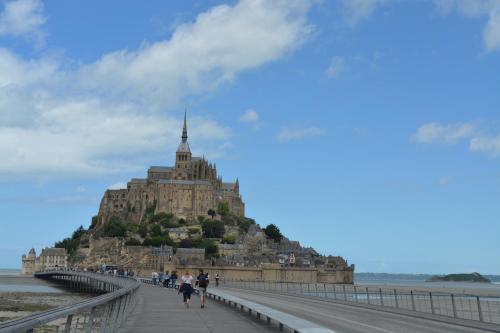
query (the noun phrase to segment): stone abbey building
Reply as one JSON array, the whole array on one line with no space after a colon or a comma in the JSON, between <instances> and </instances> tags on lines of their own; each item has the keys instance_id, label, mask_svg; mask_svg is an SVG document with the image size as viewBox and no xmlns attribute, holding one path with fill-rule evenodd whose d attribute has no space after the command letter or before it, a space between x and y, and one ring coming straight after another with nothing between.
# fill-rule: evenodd
<instances>
[{"instance_id":1,"label":"stone abbey building","mask_svg":"<svg viewBox=\"0 0 500 333\"><path fill-rule=\"evenodd\" d=\"M227 204L231 213L238 216L245 216L245 207L239 192L239 184L238 179L233 183L222 182L222 178L218 176L215 164L209 163L205 158L192 156L188 142L187 127L185 114L181 141L175 154L175 166L153 166L149 168L146 179L133 179L127 183L127 189L110 190L106 191L100 205L98 217L98 224L105 223L111 216L115 215L130 223L139 223L147 207L154 207L154 214L162 212L174 214L178 217L193 220L200 216L208 216L208 210L217 210L219 203L223 202Z\"/></svg>"}]
</instances>

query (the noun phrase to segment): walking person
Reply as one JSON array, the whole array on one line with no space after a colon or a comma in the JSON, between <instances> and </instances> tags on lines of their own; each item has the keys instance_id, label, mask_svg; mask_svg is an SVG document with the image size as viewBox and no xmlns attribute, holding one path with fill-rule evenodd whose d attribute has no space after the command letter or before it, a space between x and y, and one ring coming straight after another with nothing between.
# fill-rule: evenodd
<instances>
[{"instance_id":1,"label":"walking person","mask_svg":"<svg viewBox=\"0 0 500 333\"><path fill-rule=\"evenodd\" d=\"M194 278L189 272L190 271L186 271L182 277L181 276L182 283L179 289L179 293L182 292L183 296L183 300L186 307L187 308L189 308L189 304L193 290L193 286L192 285Z\"/></svg>"},{"instance_id":2,"label":"walking person","mask_svg":"<svg viewBox=\"0 0 500 333\"><path fill-rule=\"evenodd\" d=\"M164 274L162 270L159 274L159 277L158 286L161 287L164 281Z\"/></svg>"},{"instance_id":3,"label":"walking person","mask_svg":"<svg viewBox=\"0 0 500 333\"><path fill-rule=\"evenodd\" d=\"M196 284L198 287L200 298L201 304L201 308L204 308L205 304L205 298L206 292L209 282L209 280L208 273L204 274L203 269L199 269L199 274L197 278Z\"/></svg>"},{"instance_id":4,"label":"walking person","mask_svg":"<svg viewBox=\"0 0 500 333\"><path fill-rule=\"evenodd\" d=\"M164 287L168 288L169 286L170 280L170 276L169 271L166 271L165 273L163 285L164 285Z\"/></svg>"},{"instance_id":5,"label":"walking person","mask_svg":"<svg viewBox=\"0 0 500 333\"><path fill-rule=\"evenodd\" d=\"M152 282L153 286L156 286L157 285L158 273L155 271L153 271L152 274Z\"/></svg>"},{"instance_id":6,"label":"walking person","mask_svg":"<svg viewBox=\"0 0 500 333\"><path fill-rule=\"evenodd\" d=\"M216 287L220 286L219 285L219 281L220 277L218 273L219 272L216 272L215 277Z\"/></svg>"},{"instance_id":7,"label":"walking person","mask_svg":"<svg viewBox=\"0 0 500 333\"><path fill-rule=\"evenodd\" d=\"M175 290L176 285L176 281L178 278L177 273L176 275L176 271L173 271L170 277L172 289L173 287Z\"/></svg>"}]
</instances>

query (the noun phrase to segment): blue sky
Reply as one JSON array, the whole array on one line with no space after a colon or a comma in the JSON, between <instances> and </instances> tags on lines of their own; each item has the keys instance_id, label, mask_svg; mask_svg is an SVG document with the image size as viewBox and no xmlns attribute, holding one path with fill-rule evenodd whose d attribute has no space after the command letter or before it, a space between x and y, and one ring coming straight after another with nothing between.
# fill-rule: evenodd
<instances>
[{"instance_id":1,"label":"blue sky","mask_svg":"<svg viewBox=\"0 0 500 333\"><path fill-rule=\"evenodd\" d=\"M226 181L239 179L248 215L262 225L276 223L286 236L324 253L344 256L360 272L431 273L473 272L500 274L500 223L500 110L500 0L443 0L431 1L363 0L343 1L147 1L67 1L11 0L0 4L0 267L20 267L20 255L33 246L39 249L69 235L79 225L88 226L106 188L121 186L132 177L143 177L149 165L171 165L180 136L183 111L187 106L191 149L213 160Z\"/></svg>"}]
</instances>

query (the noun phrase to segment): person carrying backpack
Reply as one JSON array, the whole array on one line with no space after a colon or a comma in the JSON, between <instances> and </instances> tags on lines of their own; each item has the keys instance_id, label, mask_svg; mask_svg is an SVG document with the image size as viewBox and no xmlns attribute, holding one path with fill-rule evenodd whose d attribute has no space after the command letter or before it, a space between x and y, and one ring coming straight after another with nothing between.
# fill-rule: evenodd
<instances>
[{"instance_id":1,"label":"person carrying backpack","mask_svg":"<svg viewBox=\"0 0 500 333\"><path fill-rule=\"evenodd\" d=\"M198 286L199 294L200 294L201 308L204 308L205 304L205 296L209 281L208 273L204 274L203 269L199 269L199 274L197 278L196 285Z\"/></svg>"}]
</instances>

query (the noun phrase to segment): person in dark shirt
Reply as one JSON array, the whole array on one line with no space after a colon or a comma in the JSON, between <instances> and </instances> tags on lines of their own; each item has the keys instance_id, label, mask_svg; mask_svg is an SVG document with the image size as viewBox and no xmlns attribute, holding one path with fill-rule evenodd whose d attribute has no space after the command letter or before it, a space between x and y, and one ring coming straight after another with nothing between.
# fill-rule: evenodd
<instances>
[{"instance_id":1,"label":"person in dark shirt","mask_svg":"<svg viewBox=\"0 0 500 333\"><path fill-rule=\"evenodd\" d=\"M204 274L203 269L199 269L199 274L197 278L196 285L197 286L199 291L201 304L201 308L204 308L205 304L205 296L206 292L209 282L209 278L208 273Z\"/></svg>"}]
</instances>

